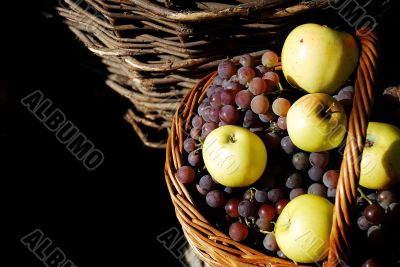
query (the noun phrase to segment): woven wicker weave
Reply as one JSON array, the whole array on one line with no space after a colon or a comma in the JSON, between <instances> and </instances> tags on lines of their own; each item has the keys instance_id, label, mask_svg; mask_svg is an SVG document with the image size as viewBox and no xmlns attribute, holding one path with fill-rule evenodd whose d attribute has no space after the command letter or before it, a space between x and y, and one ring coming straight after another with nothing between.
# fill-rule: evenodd
<instances>
[{"instance_id":1,"label":"woven wicker weave","mask_svg":"<svg viewBox=\"0 0 400 267\"><path fill-rule=\"evenodd\" d=\"M259 266L279 267L300 266L292 262L269 256L236 242L214 227L199 211L188 189L176 179L175 174L178 168L183 164L183 148L184 134L188 129L188 124L192 115L192 111L196 109L203 97L215 74L214 72L203 79L185 96L174 117L170 134L167 142L165 172L166 181L175 209L176 215L191 246L200 259L212 266L246 266L250 267ZM352 211L356 199L359 173L359 161L362 151L366 134L366 130L373 101L373 91L377 70L378 48L378 39L375 31L364 35L365 31L356 32L362 47L355 84L355 94L353 106L350 117L345 149L340 174L335 202L334 215L330 241L330 247L328 259L324 262L324 266L344 266L349 255L349 233Z\"/></svg>"},{"instance_id":2,"label":"woven wicker weave","mask_svg":"<svg viewBox=\"0 0 400 267\"><path fill-rule=\"evenodd\" d=\"M296 1L290 0L231 0L208 2L174 0L60 0L60 5L57 9L67 25L86 46L89 50L102 58L110 73L106 82L111 88L129 99L133 104L133 108L126 113L126 117L145 144L152 147L165 147L166 129L170 128L172 117L182 98L196 83L199 79L216 67L220 61L228 57L235 59L239 55L250 53L257 57L263 53L263 49L279 47L289 31L299 24L308 21L324 19L333 13L327 0ZM364 4L370 15L382 9L383 2L376 0L357 0ZM147 135L150 129L165 130L156 135L158 139L148 140ZM336 21L342 19L336 15Z\"/></svg>"}]
</instances>

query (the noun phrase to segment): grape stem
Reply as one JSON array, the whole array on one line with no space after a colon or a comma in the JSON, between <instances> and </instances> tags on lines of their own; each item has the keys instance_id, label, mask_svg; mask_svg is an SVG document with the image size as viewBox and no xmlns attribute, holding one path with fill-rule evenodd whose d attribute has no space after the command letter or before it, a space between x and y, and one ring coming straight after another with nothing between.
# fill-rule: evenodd
<instances>
[{"instance_id":1,"label":"grape stem","mask_svg":"<svg viewBox=\"0 0 400 267\"><path fill-rule=\"evenodd\" d=\"M275 235L274 231L270 231L262 230L261 229L258 231L264 234L271 234Z\"/></svg>"},{"instance_id":2,"label":"grape stem","mask_svg":"<svg viewBox=\"0 0 400 267\"><path fill-rule=\"evenodd\" d=\"M371 206L373 203L365 194L359 186L357 189L360 194L362 199L365 199Z\"/></svg>"}]
</instances>

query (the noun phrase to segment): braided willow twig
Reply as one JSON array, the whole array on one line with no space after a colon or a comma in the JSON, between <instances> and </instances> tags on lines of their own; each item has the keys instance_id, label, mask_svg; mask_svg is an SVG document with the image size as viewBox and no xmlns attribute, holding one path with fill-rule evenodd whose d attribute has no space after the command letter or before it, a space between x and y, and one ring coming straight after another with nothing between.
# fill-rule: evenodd
<instances>
[{"instance_id":1,"label":"braided willow twig","mask_svg":"<svg viewBox=\"0 0 400 267\"><path fill-rule=\"evenodd\" d=\"M355 86L355 94L352 111L350 116L346 143L337 189L334 212L333 223L330 240L330 248L328 260L328 266L341 266L345 264L348 258L350 248L349 245L349 231L351 226L353 210L357 195L357 189L360 171L360 162L366 136L366 132L374 98L374 87L376 80L378 53L378 40L376 32L366 34L367 30L361 30L356 33L362 46Z\"/></svg>"}]
</instances>

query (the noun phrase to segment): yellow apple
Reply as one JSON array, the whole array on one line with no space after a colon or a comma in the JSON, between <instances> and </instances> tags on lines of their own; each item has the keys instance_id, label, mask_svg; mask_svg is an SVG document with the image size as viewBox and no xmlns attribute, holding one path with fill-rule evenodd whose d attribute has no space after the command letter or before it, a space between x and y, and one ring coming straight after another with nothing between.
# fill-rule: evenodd
<instances>
[{"instance_id":1,"label":"yellow apple","mask_svg":"<svg viewBox=\"0 0 400 267\"><path fill-rule=\"evenodd\" d=\"M275 235L277 243L282 252L290 259L296 262L307 263L311 263L321 261L326 257L328 253L330 233L332 225L333 205L330 201L323 197L311 194L304 194L293 199L286 205L276 222L275 229Z\"/></svg>"},{"instance_id":2,"label":"yellow apple","mask_svg":"<svg viewBox=\"0 0 400 267\"><path fill-rule=\"evenodd\" d=\"M289 109L287 116L287 130L291 140L297 147L305 151L312 152L317 152L329 150L338 147L343 140L347 129L347 117L345 111L339 102L329 95L322 93L314 93L312 94L308 94L298 99Z\"/></svg>"},{"instance_id":3,"label":"yellow apple","mask_svg":"<svg viewBox=\"0 0 400 267\"><path fill-rule=\"evenodd\" d=\"M376 122L369 122L367 130L366 142L362 153L362 157L360 165L360 177L359 184L364 187L377 190L388 189L396 183L400 181L400 129L391 124Z\"/></svg>"},{"instance_id":4,"label":"yellow apple","mask_svg":"<svg viewBox=\"0 0 400 267\"><path fill-rule=\"evenodd\" d=\"M242 187L250 185L259 179L264 172L267 162L267 151L265 146L261 139L254 133L242 127L230 125L224 125L212 131L206 138L203 145L202 154L206 168L212 177L222 185L232 187Z\"/></svg>"},{"instance_id":5,"label":"yellow apple","mask_svg":"<svg viewBox=\"0 0 400 267\"><path fill-rule=\"evenodd\" d=\"M330 94L336 92L347 80L355 68L357 64L359 56L359 48L353 36L346 32L335 30L326 26L312 23L308 23L299 26L292 30L285 40L282 50L281 57L282 70L286 79L292 86L303 89L310 93L320 92Z\"/></svg>"}]
</instances>

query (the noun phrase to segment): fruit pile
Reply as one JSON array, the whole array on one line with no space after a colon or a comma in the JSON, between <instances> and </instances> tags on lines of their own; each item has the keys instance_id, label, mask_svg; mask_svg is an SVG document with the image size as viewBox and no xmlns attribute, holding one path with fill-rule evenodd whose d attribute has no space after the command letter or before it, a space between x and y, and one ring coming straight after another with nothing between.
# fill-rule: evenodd
<instances>
[{"instance_id":1,"label":"fruit pile","mask_svg":"<svg viewBox=\"0 0 400 267\"><path fill-rule=\"evenodd\" d=\"M300 40L305 46L310 40L306 33L317 36L328 34L325 41L335 37L335 31L326 27L305 24L290 34L283 48L281 67L277 54L272 51L265 52L260 60L245 54L240 59L238 64L227 60L218 65L218 74L207 90L206 95L191 118L191 125L183 143L184 154L184 165L177 170L176 177L181 183L186 184L201 211L215 226L235 240L270 255L302 263L318 263L326 258L329 247L329 238L332 222L333 207L344 148L348 117L351 109L354 89L348 79L356 65L354 57L358 58L358 49L352 36L341 32L336 39L347 44L345 54L351 59L343 73L337 72L332 64L344 64L331 58L326 62L332 70L324 69L321 64L322 56L315 56L312 64L318 65L319 69L308 69L308 82L295 66L301 58L292 43ZM357 239L369 238L374 245L383 244L381 231L394 226L393 222L399 222L396 183L400 178L400 130L389 123L369 123L365 152L360 165L360 196L356 208L359 214L356 224L364 235L356 234ZM359 266L380 266L376 259L367 258L377 254L365 254ZM369 250L367 241L358 246ZM392 224L385 225L386 220L391 220ZM304 26L307 31L301 31Z\"/></svg>"}]
</instances>

